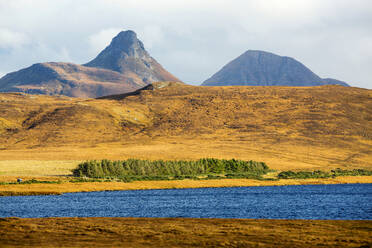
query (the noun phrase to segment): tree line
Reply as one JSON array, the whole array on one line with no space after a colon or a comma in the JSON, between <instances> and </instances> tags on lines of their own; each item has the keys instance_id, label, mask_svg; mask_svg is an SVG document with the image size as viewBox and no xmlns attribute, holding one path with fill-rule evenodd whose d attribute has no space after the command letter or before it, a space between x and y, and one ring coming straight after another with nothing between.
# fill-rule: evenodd
<instances>
[{"instance_id":1,"label":"tree line","mask_svg":"<svg viewBox=\"0 0 372 248\"><path fill-rule=\"evenodd\" d=\"M315 171L300 171L296 172L290 171L284 171L279 173L278 175L278 179L296 179L317 178L328 178L340 176L370 176L372 175L372 171L368 170L360 169L347 170L343 170L339 168L336 169L329 172L317 170Z\"/></svg>"},{"instance_id":2,"label":"tree line","mask_svg":"<svg viewBox=\"0 0 372 248\"><path fill-rule=\"evenodd\" d=\"M147 178L159 179L173 177L177 178L184 177L190 177L204 175L211 175L226 174L230 176L237 175L245 175L260 176L267 173L270 169L264 162L247 161L232 159L228 160L224 159L206 158L193 161L179 160L152 160L129 159L120 161L102 160L98 161L94 160L80 163L77 168L72 171L75 177L104 178L122 178L129 177L146 179Z\"/></svg>"}]
</instances>

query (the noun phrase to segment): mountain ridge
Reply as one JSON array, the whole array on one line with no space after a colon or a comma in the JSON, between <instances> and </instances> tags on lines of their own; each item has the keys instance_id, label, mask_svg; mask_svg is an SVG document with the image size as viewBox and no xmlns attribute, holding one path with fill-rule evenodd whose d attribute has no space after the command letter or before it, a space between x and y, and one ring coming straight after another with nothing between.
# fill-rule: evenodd
<instances>
[{"instance_id":1,"label":"mountain ridge","mask_svg":"<svg viewBox=\"0 0 372 248\"><path fill-rule=\"evenodd\" d=\"M0 78L0 92L23 92L32 94L63 95L74 97L94 98L109 95L131 92L143 87L148 84L157 81L181 81L175 77L164 69L156 60L151 57L145 49L143 43L138 39L136 34L132 31L122 31L112 39L111 43L94 59L86 64L88 66L62 62L53 62L37 63L17 71L9 73ZM103 56L108 60L112 60L118 64L118 68L101 66L98 63L96 68L92 66L98 58ZM125 57L124 62L120 59L125 51ZM148 61L148 67L144 63ZM112 51L107 54L107 50ZM114 51L110 50L114 47Z\"/></svg>"},{"instance_id":2,"label":"mountain ridge","mask_svg":"<svg viewBox=\"0 0 372 248\"><path fill-rule=\"evenodd\" d=\"M110 95L119 92L125 92L132 91L144 86L144 84L139 84L134 80L116 72L104 69L86 67L71 63L55 62L36 63L28 67L8 74L1 78L0 84L2 92L22 92L31 94L64 95L74 97L84 97L93 98L102 95Z\"/></svg>"}]
</instances>

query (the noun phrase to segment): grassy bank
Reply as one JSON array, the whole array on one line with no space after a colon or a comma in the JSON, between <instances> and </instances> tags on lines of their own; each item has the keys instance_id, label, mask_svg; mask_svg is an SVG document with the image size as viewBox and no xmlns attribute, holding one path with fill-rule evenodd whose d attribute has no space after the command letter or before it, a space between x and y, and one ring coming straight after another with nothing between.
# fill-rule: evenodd
<instances>
[{"instance_id":1,"label":"grassy bank","mask_svg":"<svg viewBox=\"0 0 372 248\"><path fill-rule=\"evenodd\" d=\"M298 220L272 220L212 219L154 218L44 218L36 219L0 218L0 241L1 247L121 247L319 247L370 247L372 243L370 232L372 228L372 221Z\"/></svg>"},{"instance_id":2,"label":"grassy bank","mask_svg":"<svg viewBox=\"0 0 372 248\"><path fill-rule=\"evenodd\" d=\"M23 182L17 183L18 175L0 175L0 196L59 194L77 192L116 190L159 189L184 188L264 186L289 185L316 184L370 183L372 183L372 171L360 169L348 170L337 169L329 171L285 171L279 172L271 170L265 163L252 161L216 159L201 159L192 161L178 160L147 160L130 159L122 161L112 161L108 160L80 162L70 169L76 177L58 176L21 176ZM32 167L41 168L35 162ZM68 163L59 163L63 166Z\"/></svg>"},{"instance_id":3,"label":"grassy bank","mask_svg":"<svg viewBox=\"0 0 372 248\"><path fill-rule=\"evenodd\" d=\"M242 179L231 179L191 180L193 179L175 180L149 181L117 182L113 181L107 182L71 182L62 180L61 183L49 183L45 184L41 183L27 184L6 184L0 185L0 195L22 195L53 194L58 194L76 192L104 191L109 190L131 190L154 189L192 188L215 187L234 187L257 186L270 186L293 185L329 184L362 183L372 183L372 176L343 176L345 177L327 178L293 179L284 179L272 181L270 180ZM55 178L55 180L61 180L61 178Z\"/></svg>"}]
</instances>

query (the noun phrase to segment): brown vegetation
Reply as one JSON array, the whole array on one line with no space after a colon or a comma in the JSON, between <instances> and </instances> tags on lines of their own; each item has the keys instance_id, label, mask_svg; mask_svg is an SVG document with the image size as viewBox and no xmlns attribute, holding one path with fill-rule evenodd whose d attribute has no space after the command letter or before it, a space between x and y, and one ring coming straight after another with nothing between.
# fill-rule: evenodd
<instances>
[{"instance_id":1,"label":"brown vegetation","mask_svg":"<svg viewBox=\"0 0 372 248\"><path fill-rule=\"evenodd\" d=\"M0 241L1 247L139 247L266 247L368 247L372 244L371 234L372 226L372 221L345 221L303 220L268 220L218 219L148 218L48 218L34 219L2 218L0 222Z\"/></svg>"},{"instance_id":2,"label":"brown vegetation","mask_svg":"<svg viewBox=\"0 0 372 248\"><path fill-rule=\"evenodd\" d=\"M135 94L114 96L103 99L90 99L86 100L64 97L35 96L18 94L0 94L0 160L69 160L141 158L148 159L198 159L204 157L233 158L266 162L270 168L283 170L292 169L324 169L328 170L336 168L372 168L372 90L338 86L306 87L199 87L168 83L160 83L151 89L139 91Z\"/></svg>"},{"instance_id":3,"label":"brown vegetation","mask_svg":"<svg viewBox=\"0 0 372 248\"><path fill-rule=\"evenodd\" d=\"M128 73L125 75L118 72L100 68L95 68L87 67L71 63L62 63L51 62L35 64L29 67L16 72L10 73L1 79L0 84L1 91L14 92L27 92L36 94L57 95L65 95L74 97L89 98L106 95L130 92L146 85L137 75L132 75Z\"/></svg>"}]
</instances>

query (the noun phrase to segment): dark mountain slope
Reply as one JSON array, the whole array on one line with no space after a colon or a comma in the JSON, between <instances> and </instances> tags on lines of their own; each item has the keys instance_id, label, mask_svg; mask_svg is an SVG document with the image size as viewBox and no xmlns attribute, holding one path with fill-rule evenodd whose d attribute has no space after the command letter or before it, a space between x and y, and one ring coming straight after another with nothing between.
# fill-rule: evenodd
<instances>
[{"instance_id":1,"label":"dark mountain slope","mask_svg":"<svg viewBox=\"0 0 372 248\"><path fill-rule=\"evenodd\" d=\"M43 63L35 64L27 68L5 75L0 81L0 90L4 92L24 92L34 94L59 95L63 95L75 97L94 97L113 94L120 92L129 92L144 86L144 84L139 84L129 77L114 71L98 68L94 68L86 67L70 63L59 63L51 62L49 63Z\"/></svg>"},{"instance_id":2,"label":"dark mountain slope","mask_svg":"<svg viewBox=\"0 0 372 248\"><path fill-rule=\"evenodd\" d=\"M260 86L274 85L293 86L316 86L328 84L336 84L347 85L346 83L332 79L322 79L301 63L294 59L289 57L280 56L263 51L249 50L226 65L219 71L210 78L203 82L203 86L241 85Z\"/></svg>"}]
</instances>

